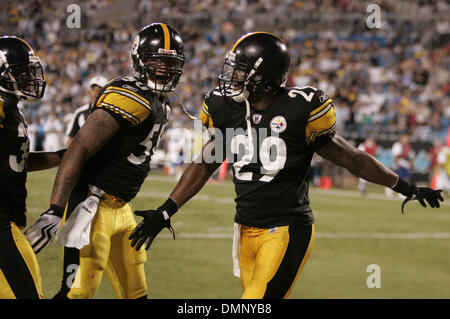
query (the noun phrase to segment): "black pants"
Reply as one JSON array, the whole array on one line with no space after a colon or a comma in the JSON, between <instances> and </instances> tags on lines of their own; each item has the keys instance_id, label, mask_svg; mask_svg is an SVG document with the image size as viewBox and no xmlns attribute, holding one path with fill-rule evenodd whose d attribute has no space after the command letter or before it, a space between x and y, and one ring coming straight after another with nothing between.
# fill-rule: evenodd
<instances>
[{"instance_id":1,"label":"black pants","mask_svg":"<svg viewBox=\"0 0 450 319\"><path fill-rule=\"evenodd\" d=\"M29 243L17 225L13 222L2 221L0 224L0 299L36 299L43 298L42 292L40 271L36 257Z\"/></svg>"}]
</instances>

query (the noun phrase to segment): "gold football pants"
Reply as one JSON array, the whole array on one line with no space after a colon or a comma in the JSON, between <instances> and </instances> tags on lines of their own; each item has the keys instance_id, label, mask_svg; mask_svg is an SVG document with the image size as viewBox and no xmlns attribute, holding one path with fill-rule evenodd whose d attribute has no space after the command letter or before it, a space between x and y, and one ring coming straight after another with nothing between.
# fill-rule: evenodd
<instances>
[{"instance_id":1,"label":"gold football pants","mask_svg":"<svg viewBox=\"0 0 450 319\"><path fill-rule=\"evenodd\" d=\"M40 270L35 254L33 250L25 236L19 228L14 222L0 223L0 299L43 299Z\"/></svg>"},{"instance_id":2,"label":"gold football pants","mask_svg":"<svg viewBox=\"0 0 450 319\"><path fill-rule=\"evenodd\" d=\"M124 298L131 299L143 297L147 294L146 278L144 268L144 263L146 260L146 253L143 248L137 251L130 245L129 235L137 225L130 206L127 202L123 207L118 207L114 201L108 199L104 200L102 199L99 203L96 215L92 221L90 236L90 244L84 247L80 251L80 264L77 271L71 288L67 296L71 299L83 299L92 298L98 289L100 285L105 268L108 267L108 278L117 296Z\"/></svg>"},{"instance_id":3,"label":"gold football pants","mask_svg":"<svg viewBox=\"0 0 450 319\"><path fill-rule=\"evenodd\" d=\"M240 245L240 267L243 292L241 299L277 299L288 298L300 273L305 265L310 255L314 245L314 225L295 225L278 227L270 229L265 229L245 226L241 225Z\"/></svg>"}]
</instances>

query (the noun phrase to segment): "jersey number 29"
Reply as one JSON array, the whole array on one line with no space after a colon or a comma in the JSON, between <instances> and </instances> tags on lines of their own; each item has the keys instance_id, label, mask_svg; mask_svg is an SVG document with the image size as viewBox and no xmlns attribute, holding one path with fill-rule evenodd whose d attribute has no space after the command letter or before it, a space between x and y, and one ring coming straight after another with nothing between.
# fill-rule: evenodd
<instances>
[{"instance_id":1,"label":"jersey number 29","mask_svg":"<svg viewBox=\"0 0 450 319\"><path fill-rule=\"evenodd\" d=\"M267 136L262 142L259 149L259 160L262 165L259 172L263 175L258 180L262 182L270 182L285 166L287 155L287 149L284 140L275 136ZM244 145L245 149L245 154L241 159L233 164L235 172L235 177L240 180L247 181L252 181L253 177L253 172L241 172L241 169L245 166L251 163L254 158L254 148L253 143L249 143L247 135L235 135L231 141L231 152L234 154L239 154L239 145ZM271 157L271 152L275 148L276 152Z\"/></svg>"}]
</instances>

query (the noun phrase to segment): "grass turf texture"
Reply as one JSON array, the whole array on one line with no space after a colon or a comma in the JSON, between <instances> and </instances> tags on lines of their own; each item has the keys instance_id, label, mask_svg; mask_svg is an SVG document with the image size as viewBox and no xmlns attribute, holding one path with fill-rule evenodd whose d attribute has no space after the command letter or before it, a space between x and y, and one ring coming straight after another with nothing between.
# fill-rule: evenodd
<instances>
[{"instance_id":1,"label":"grass turf texture","mask_svg":"<svg viewBox=\"0 0 450 319\"><path fill-rule=\"evenodd\" d=\"M400 213L401 198L386 199L381 187L371 186L368 195L364 197L353 191L311 189L310 194L313 210L316 220L316 240L313 252L298 280L290 298L450 298L450 209L448 196L440 209L422 208L418 202L407 203L405 216ZM241 292L240 279L233 277L231 256L234 209L234 190L231 180L220 184L210 183L171 219L178 239L173 241L168 230L163 230L150 248L145 266L148 284L148 294L150 298L179 299L240 298ZM47 209L56 170L41 171L28 174L28 227ZM173 178L152 172L142 187L141 192L132 203L133 209L146 209L155 208L162 204L176 183ZM62 274L62 247L51 244L38 255L45 297L50 298L58 291ZM366 284L367 277L372 274L366 271L369 264L378 264L381 269L381 288L368 288ZM112 289L104 276L103 282L95 298L115 298Z\"/></svg>"}]
</instances>

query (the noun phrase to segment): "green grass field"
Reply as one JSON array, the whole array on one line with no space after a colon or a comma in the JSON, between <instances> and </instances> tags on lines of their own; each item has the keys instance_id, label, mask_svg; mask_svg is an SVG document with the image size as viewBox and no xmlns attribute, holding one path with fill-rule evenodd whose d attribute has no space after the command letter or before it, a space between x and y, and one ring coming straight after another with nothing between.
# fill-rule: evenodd
<instances>
[{"instance_id":1,"label":"green grass field","mask_svg":"<svg viewBox=\"0 0 450 319\"><path fill-rule=\"evenodd\" d=\"M381 188L372 187L368 195L363 197L354 191L311 189L310 195L316 220L316 242L311 257L299 278L290 298L450 298L450 208L448 195L441 209L422 208L417 202L407 203L405 216L400 213L401 200L397 197L389 199L384 196ZM164 229L151 246L146 264L149 297L161 299L184 299L239 298L241 294L241 280L233 276L231 255L234 208L234 190L231 180L220 184L210 183L171 219L178 238L173 242L168 231ZM56 169L28 174L28 225L32 224L48 206ZM176 183L173 178L156 173L151 173L138 196L132 203L134 209L156 208L165 200ZM42 277L45 297L51 298L59 288L62 272L62 247L51 244L38 255ZM371 274L366 271L369 264L378 264L381 269L381 288L367 288L366 279ZM95 298L114 298L113 292L105 277Z\"/></svg>"}]
</instances>

